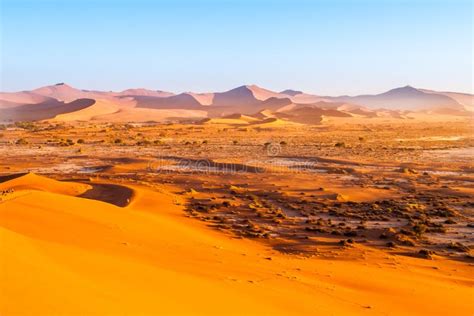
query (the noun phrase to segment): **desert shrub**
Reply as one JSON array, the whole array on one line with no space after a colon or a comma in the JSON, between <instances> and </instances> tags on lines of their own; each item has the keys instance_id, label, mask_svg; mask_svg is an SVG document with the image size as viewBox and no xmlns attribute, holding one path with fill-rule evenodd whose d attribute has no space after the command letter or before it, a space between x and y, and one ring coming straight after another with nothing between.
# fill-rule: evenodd
<instances>
[{"instance_id":1,"label":"desert shrub","mask_svg":"<svg viewBox=\"0 0 474 316\"><path fill-rule=\"evenodd\" d=\"M74 141L71 139L61 139L58 144L59 146L64 147L70 146L74 145Z\"/></svg>"},{"instance_id":2,"label":"desert shrub","mask_svg":"<svg viewBox=\"0 0 474 316\"><path fill-rule=\"evenodd\" d=\"M288 144L287 143L286 141L282 141L281 140L280 145L284 146Z\"/></svg>"},{"instance_id":3,"label":"desert shrub","mask_svg":"<svg viewBox=\"0 0 474 316\"><path fill-rule=\"evenodd\" d=\"M209 141L206 140L202 141L202 144L208 144L208 142Z\"/></svg>"},{"instance_id":4,"label":"desert shrub","mask_svg":"<svg viewBox=\"0 0 474 316\"><path fill-rule=\"evenodd\" d=\"M28 144L28 141L26 139L22 138L18 139L15 143L18 145L24 145Z\"/></svg>"},{"instance_id":5,"label":"desert shrub","mask_svg":"<svg viewBox=\"0 0 474 316\"><path fill-rule=\"evenodd\" d=\"M425 225L421 223L417 223L412 226L413 230L418 237L422 236L425 233L427 228L426 225Z\"/></svg>"},{"instance_id":6,"label":"desert shrub","mask_svg":"<svg viewBox=\"0 0 474 316\"><path fill-rule=\"evenodd\" d=\"M21 128L27 130L32 130L36 128L35 124L31 122L15 122L15 126L19 128Z\"/></svg>"},{"instance_id":7,"label":"desert shrub","mask_svg":"<svg viewBox=\"0 0 474 316\"><path fill-rule=\"evenodd\" d=\"M238 141L237 140L233 140L233 144L236 145L238 144Z\"/></svg>"},{"instance_id":8,"label":"desert shrub","mask_svg":"<svg viewBox=\"0 0 474 316\"><path fill-rule=\"evenodd\" d=\"M460 252L468 252L470 251L470 247L462 244L463 243L455 242L450 242L447 247L450 249Z\"/></svg>"},{"instance_id":9,"label":"desert shrub","mask_svg":"<svg viewBox=\"0 0 474 316\"><path fill-rule=\"evenodd\" d=\"M346 146L344 142L337 142L335 145L335 147L340 147L341 148Z\"/></svg>"},{"instance_id":10,"label":"desert shrub","mask_svg":"<svg viewBox=\"0 0 474 316\"><path fill-rule=\"evenodd\" d=\"M136 145L139 146L145 146L153 144L150 142L152 141L146 140L139 140L141 141L137 141Z\"/></svg>"},{"instance_id":11,"label":"desert shrub","mask_svg":"<svg viewBox=\"0 0 474 316\"><path fill-rule=\"evenodd\" d=\"M426 249L420 249L418 253L420 257L427 259L432 259L434 254L434 252L430 250Z\"/></svg>"},{"instance_id":12,"label":"desert shrub","mask_svg":"<svg viewBox=\"0 0 474 316\"><path fill-rule=\"evenodd\" d=\"M84 139L78 139L77 142L79 144L84 144L85 143Z\"/></svg>"},{"instance_id":13,"label":"desert shrub","mask_svg":"<svg viewBox=\"0 0 474 316\"><path fill-rule=\"evenodd\" d=\"M115 139L114 142L116 144L122 144L122 142L123 144L122 139Z\"/></svg>"}]
</instances>

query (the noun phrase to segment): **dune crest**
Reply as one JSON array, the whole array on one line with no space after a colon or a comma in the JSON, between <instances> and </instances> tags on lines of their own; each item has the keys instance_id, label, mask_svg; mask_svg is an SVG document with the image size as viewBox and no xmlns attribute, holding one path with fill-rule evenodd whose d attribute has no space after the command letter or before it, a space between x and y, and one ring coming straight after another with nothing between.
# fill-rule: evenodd
<instances>
[{"instance_id":1,"label":"dune crest","mask_svg":"<svg viewBox=\"0 0 474 316\"><path fill-rule=\"evenodd\" d=\"M34 190L67 195L76 196L81 194L92 188L90 185L74 182L67 182L59 181L32 173L28 173L24 174L20 174L8 177L2 182L0 182L0 190L14 189L15 190ZM1 177L0 181L2 181Z\"/></svg>"},{"instance_id":2,"label":"dune crest","mask_svg":"<svg viewBox=\"0 0 474 316\"><path fill-rule=\"evenodd\" d=\"M23 91L15 93L0 93L0 115L3 122L30 121L53 119L65 122L72 121L105 120L110 117L112 121L135 122L186 120L193 120L197 117L219 118L236 113L249 116L266 109L273 112L284 113L281 117L297 123L308 121L313 125L316 119L302 120L300 115L293 115L289 112L308 107L325 111L324 116L328 117L349 114L354 117L387 117L407 120L407 113L425 113L437 116L452 116L467 117L472 116L474 95L467 94L419 89L409 86L394 89L375 95L343 96L336 97L315 95L295 90L273 91L254 85L245 85L223 92L196 93L188 92L177 94L159 90L135 89L128 89L121 92L113 92L82 90L61 83L55 85L42 87L31 91ZM84 104L85 100L89 100L97 104ZM146 111L143 109L156 110L161 112ZM194 112L189 111L200 111L199 116Z\"/></svg>"}]
</instances>

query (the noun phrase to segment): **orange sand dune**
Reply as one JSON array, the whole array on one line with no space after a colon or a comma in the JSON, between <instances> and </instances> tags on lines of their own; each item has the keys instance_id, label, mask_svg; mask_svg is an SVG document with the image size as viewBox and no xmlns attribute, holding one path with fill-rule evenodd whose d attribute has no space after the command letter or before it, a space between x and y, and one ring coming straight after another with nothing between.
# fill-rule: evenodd
<instances>
[{"instance_id":1,"label":"orange sand dune","mask_svg":"<svg viewBox=\"0 0 474 316\"><path fill-rule=\"evenodd\" d=\"M111 122L137 122L158 121L186 119L203 118L207 116L207 112L199 110L173 109L160 109L138 108L121 108L119 111L94 117L95 121L96 120Z\"/></svg>"},{"instance_id":2,"label":"orange sand dune","mask_svg":"<svg viewBox=\"0 0 474 316\"><path fill-rule=\"evenodd\" d=\"M84 109L94 104L96 101L92 99L78 99L69 103L66 103L52 99L52 100L36 104L26 104L15 107L0 109L0 118L4 120L21 121L28 121L52 119L58 115L66 113L70 113Z\"/></svg>"},{"instance_id":3,"label":"orange sand dune","mask_svg":"<svg viewBox=\"0 0 474 316\"><path fill-rule=\"evenodd\" d=\"M22 91L24 92L10 93L4 92L0 92L0 108L4 108L18 106L24 104L35 104L44 102L51 101L51 98L36 94L32 92L26 91Z\"/></svg>"},{"instance_id":4,"label":"orange sand dune","mask_svg":"<svg viewBox=\"0 0 474 316\"><path fill-rule=\"evenodd\" d=\"M132 185L135 197L127 207L121 208L107 203L70 196L71 191L62 189L75 184L59 182L30 174L2 183L2 188L13 187L30 193L0 203L0 262L0 315L291 315L471 315L473 311L472 301L473 269L465 264L438 259L432 261L412 258L396 257L357 245L351 254L365 259L327 260L280 254L254 241L235 239L206 227L201 223L183 216L181 197L172 193L176 188L158 186L156 191Z\"/></svg>"},{"instance_id":5,"label":"orange sand dune","mask_svg":"<svg viewBox=\"0 0 474 316\"><path fill-rule=\"evenodd\" d=\"M119 111L121 107L115 103L105 100L96 100L96 102L92 105L83 109L73 112L61 114L56 116L53 120L58 121L87 121L92 120L104 115L111 114L115 113Z\"/></svg>"},{"instance_id":6,"label":"orange sand dune","mask_svg":"<svg viewBox=\"0 0 474 316\"><path fill-rule=\"evenodd\" d=\"M254 123L259 121L258 119L251 116L244 115L236 113L231 115L226 116L219 118L211 118L205 119L201 122L204 124L218 124L237 125L247 125L251 123Z\"/></svg>"},{"instance_id":7,"label":"orange sand dune","mask_svg":"<svg viewBox=\"0 0 474 316\"><path fill-rule=\"evenodd\" d=\"M10 188L16 190L32 190L43 191L60 194L69 195L75 196L83 193L92 188L89 185L80 183L68 182L63 182L52 179L45 177L39 176L33 173L28 173L24 174L20 174L11 176L4 179L0 176L0 181L9 179L8 180L0 184L0 190L5 190Z\"/></svg>"},{"instance_id":8,"label":"orange sand dune","mask_svg":"<svg viewBox=\"0 0 474 316\"><path fill-rule=\"evenodd\" d=\"M257 122L250 124L254 127L280 127L297 126L301 124L276 118L268 118L261 121L257 121Z\"/></svg>"}]
</instances>

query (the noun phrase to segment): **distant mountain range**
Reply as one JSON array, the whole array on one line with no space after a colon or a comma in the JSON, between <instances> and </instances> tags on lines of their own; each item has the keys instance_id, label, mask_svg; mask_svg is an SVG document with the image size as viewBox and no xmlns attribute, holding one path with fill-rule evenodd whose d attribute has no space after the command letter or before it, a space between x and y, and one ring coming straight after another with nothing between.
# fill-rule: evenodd
<instances>
[{"instance_id":1,"label":"distant mountain range","mask_svg":"<svg viewBox=\"0 0 474 316\"><path fill-rule=\"evenodd\" d=\"M409 86L398 88L376 95L342 96L335 97L314 95L291 89L276 92L253 85L241 86L225 92L199 93L188 92L177 94L158 90L130 89L119 92L80 90L63 83L44 87L33 90L9 93L0 93L0 122L47 120L68 121L87 121L91 120L117 122L136 122L192 120L226 118L236 121L235 117L252 117L262 119L282 120L305 124L319 124L325 117L386 117L405 118L411 113L424 113L432 115L472 116L474 109L474 95L451 92L441 92L416 88Z\"/></svg>"}]
</instances>

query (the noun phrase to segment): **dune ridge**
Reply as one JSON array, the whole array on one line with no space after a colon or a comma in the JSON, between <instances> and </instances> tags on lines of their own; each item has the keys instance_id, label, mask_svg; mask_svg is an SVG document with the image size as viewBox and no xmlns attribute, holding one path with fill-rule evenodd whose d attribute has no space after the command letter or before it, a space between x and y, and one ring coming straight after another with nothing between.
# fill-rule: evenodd
<instances>
[{"instance_id":1,"label":"dune ridge","mask_svg":"<svg viewBox=\"0 0 474 316\"><path fill-rule=\"evenodd\" d=\"M86 120L95 120L113 115L113 121L131 122L136 121L168 121L178 119L189 120L195 119L197 115L185 116L186 111L203 111L208 118L224 117L236 113L249 116L257 114L263 110L287 114L286 119L291 120L299 116L289 113L300 108L312 108L326 111L323 116L327 117L344 115L332 111L339 111L357 117L371 118L386 117L405 119L408 113L426 113L439 116L472 116L474 95L450 92L440 92L424 89L417 89L410 86L393 89L377 95L342 96L336 97L315 95L295 90L287 90L276 92L254 85L245 85L227 91L203 93L187 92L177 94L159 90L150 90L141 88L129 89L119 92L92 91L76 89L64 83L43 87L30 91L0 93L0 114L5 122L45 120L55 118L60 121L67 122ZM78 106L79 100L93 100L97 103L88 109ZM313 124L317 119L306 120ZM305 120L295 119L300 123Z\"/></svg>"}]
</instances>

